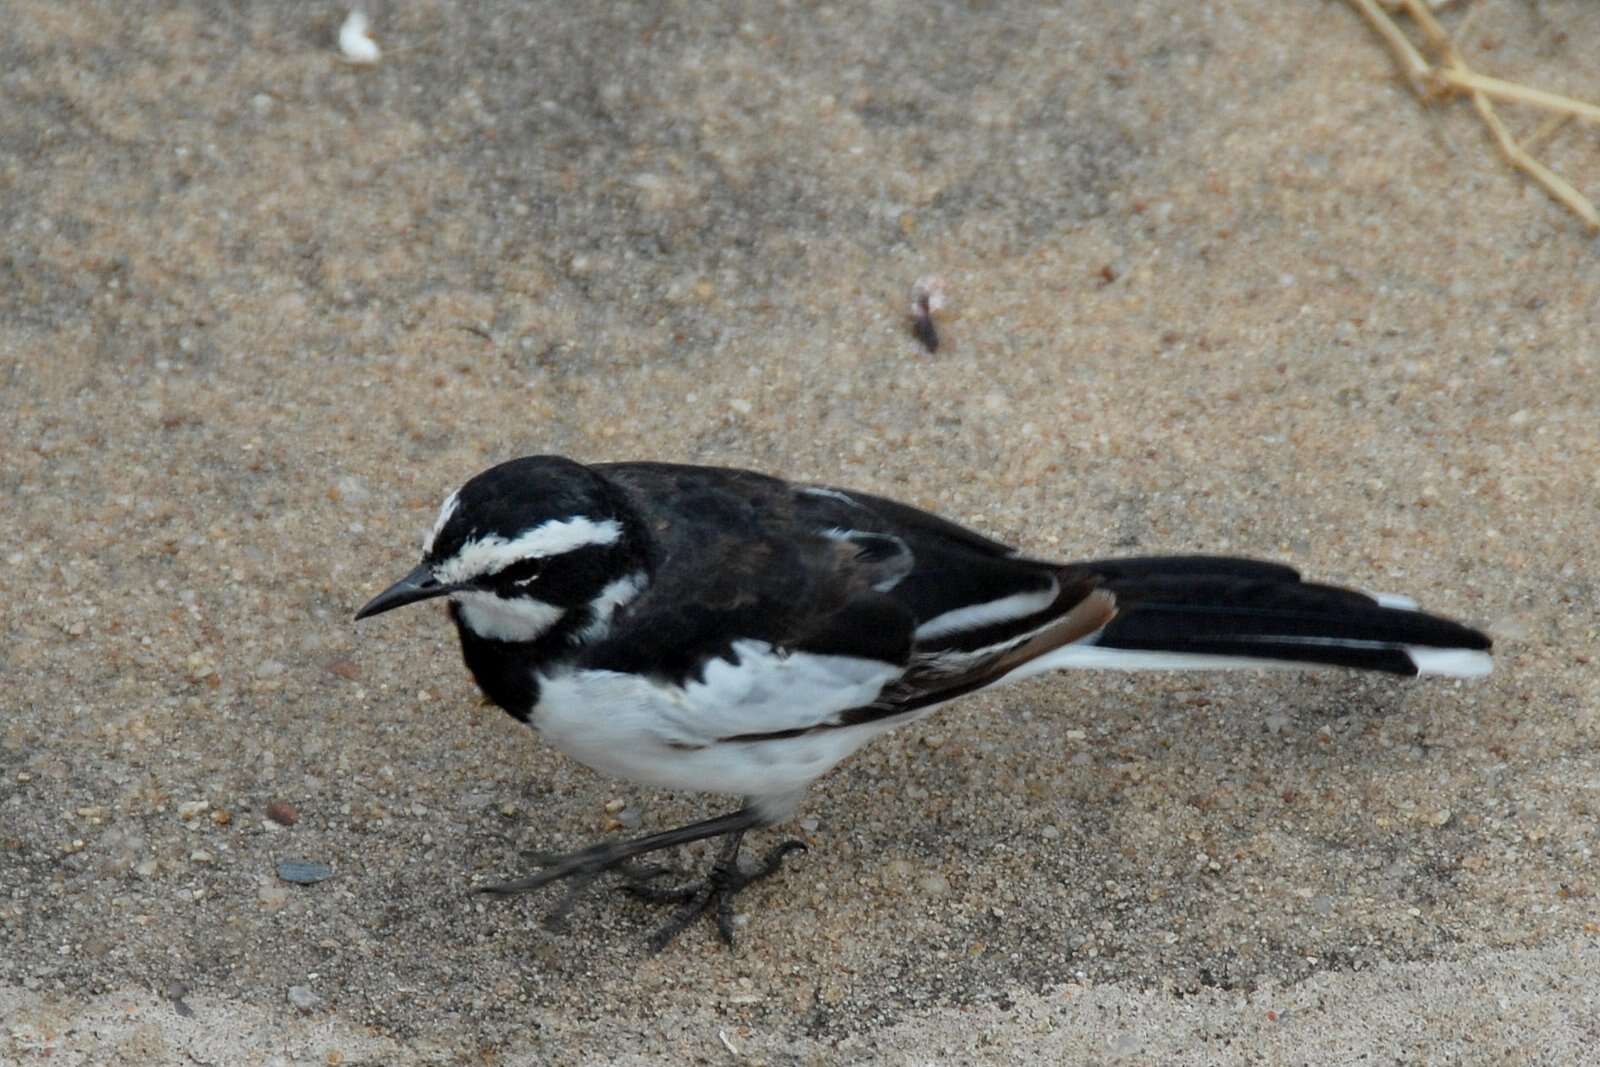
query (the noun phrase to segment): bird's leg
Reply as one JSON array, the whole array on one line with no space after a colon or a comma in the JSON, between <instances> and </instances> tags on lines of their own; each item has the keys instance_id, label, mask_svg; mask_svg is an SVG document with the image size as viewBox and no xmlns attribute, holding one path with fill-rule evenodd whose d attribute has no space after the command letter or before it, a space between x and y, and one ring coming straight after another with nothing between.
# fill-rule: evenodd
<instances>
[{"instance_id":1,"label":"bird's leg","mask_svg":"<svg viewBox=\"0 0 1600 1067\"><path fill-rule=\"evenodd\" d=\"M744 832L767 822L754 808L748 806L728 814L622 842L605 842L563 855L543 857L540 862L543 869L520 879L478 887L477 892L508 895L532 891L561 880L569 880L570 888L547 917L547 924L559 924L578 898L598 876L609 871L621 871L629 880L628 888L644 898L685 902L685 906L651 941L657 951L708 907L711 900L717 899L719 931L727 942L732 944L731 899L741 888L774 872L787 852L805 847L800 841L788 841L771 851L756 872L742 872L736 860ZM628 862L637 856L720 835L729 838L705 882L703 899L693 902L701 887L683 887L686 892L659 889L644 884L648 878L664 873L658 869L638 868Z\"/></svg>"},{"instance_id":2,"label":"bird's leg","mask_svg":"<svg viewBox=\"0 0 1600 1067\"><path fill-rule=\"evenodd\" d=\"M782 842L770 850L754 870L744 870L737 861L745 830L728 833L716 860L704 879L669 888L652 886L641 880L631 880L622 887L633 895L652 902L681 904L681 908L651 937L651 952L658 952L716 902L716 918L719 935L731 947L734 943L732 898L749 885L767 877L779 869L783 860L790 852L807 848L802 841L792 839Z\"/></svg>"}]
</instances>

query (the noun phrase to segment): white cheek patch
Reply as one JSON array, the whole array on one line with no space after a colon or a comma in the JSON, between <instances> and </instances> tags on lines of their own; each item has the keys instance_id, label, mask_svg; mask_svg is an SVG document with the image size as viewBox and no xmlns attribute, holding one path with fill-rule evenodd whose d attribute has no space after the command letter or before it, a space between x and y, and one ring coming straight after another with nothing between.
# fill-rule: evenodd
<instances>
[{"instance_id":1,"label":"white cheek patch","mask_svg":"<svg viewBox=\"0 0 1600 1067\"><path fill-rule=\"evenodd\" d=\"M452 597L459 605L464 624L477 635L489 639L512 642L526 642L535 640L550 630L566 613L562 608L526 597L507 599L485 592L471 591L457 593Z\"/></svg>"},{"instance_id":2,"label":"white cheek patch","mask_svg":"<svg viewBox=\"0 0 1600 1067\"><path fill-rule=\"evenodd\" d=\"M435 573L442 582L450 584L494 574L521 560L556 556L582 548L615 544L623 536L620 522L609 519L598 522L581 517L573 519L550 520L511 539L492 534L467 542L455 555L441 564Z\"/></svg>"}]
</instances>

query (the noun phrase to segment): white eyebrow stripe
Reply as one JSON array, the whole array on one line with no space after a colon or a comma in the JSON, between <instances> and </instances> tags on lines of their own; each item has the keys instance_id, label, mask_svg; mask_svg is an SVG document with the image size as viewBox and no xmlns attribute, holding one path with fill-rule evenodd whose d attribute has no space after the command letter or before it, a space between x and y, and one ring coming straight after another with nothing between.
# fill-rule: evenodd
<instances>
[{"instance_id":1,"label":"white eyebrow stripe","mask_svg":"<svg viewBox=\"0 0 1600 1067\"><path fill-rule=\"evenodd\" d=\"M423 555L431 553L440 533L459 508L459 490L450 493L444 501L431 531L425 536L423 544Z\"/></svg>"},{"instance_id":2,"label":"white eyebrow stripe","mask_svg":"<svg viewBox=\"0 0 1600 1067\"><path fill-rule=\"evenodd\" d=\"M523 559L557 556L583 548L615 544L621 539L622 529L620 522L609 519L597 522L585 517L570 519L550 520L511 539L490 535L466 542L460 550L436 570L436 576L447 584L496 573Z\"/></svg>"}]
</instances>

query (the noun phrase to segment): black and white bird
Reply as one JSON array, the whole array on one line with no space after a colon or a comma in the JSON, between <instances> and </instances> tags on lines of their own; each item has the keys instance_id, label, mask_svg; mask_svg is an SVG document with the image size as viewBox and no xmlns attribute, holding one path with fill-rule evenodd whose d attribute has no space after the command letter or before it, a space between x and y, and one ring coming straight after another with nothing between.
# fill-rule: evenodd
<instances>
[{"instance_id":1,"label":"black and white bird","mask_svg":"<svg viewBox=\"0 0 1600 1067\"><path fill-rule=\"evenodd\" d=\"M361 608L357 620L430 598L447 598L466 664L485 695L569 756L603 773L650 786L740 795L745 803L730 814L655 834L547 858L533 875L485 889L508 895L571 879L560 913L602 871L621 870L634 893L682 905L656 938L657 948L713 905L723 939L732 940L730 900L747 883L771 873L798 841L779 845L752 871L737 862L744 832L788 818L811 783L867 742L962 695L1060 668L1173 669L1314 665L1468 678L1489 673L1491 640L1473 628L1419 610L1407 599L1306 582L1288 566L1242 558L1176 555L1063 563L1036 559L940 517L882 497L740 470L640 462L585 465L557 456L536 456L506 462L479 474L445 499L416 568ZM675 889L658 888L634 857L713 836L726 840L706 880Z\"/></svg>"}]
</instances>

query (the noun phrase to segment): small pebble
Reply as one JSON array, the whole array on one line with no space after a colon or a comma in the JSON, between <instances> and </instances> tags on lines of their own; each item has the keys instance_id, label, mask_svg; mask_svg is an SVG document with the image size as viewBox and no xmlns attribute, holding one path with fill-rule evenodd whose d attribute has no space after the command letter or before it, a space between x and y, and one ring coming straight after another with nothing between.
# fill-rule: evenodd
<instances>
[{"instance_id":1,"label":"small pebble","mask_svg":"<svg viewBox=\"0 0 1600 1067\"><path fill-rule=\"evenodd\" d=\"M346 680L357 680L360 675L360 670L357 664L352 660L341 657L329 661L326 667L329 673Z\"/></svg>"},{"instance_id":2,"label":"small pebble","mask_svg":"<svg viewBox=\"0 0 1600 1067\"><path fill-rule=\"evenodd\" d=\"M302 1013L309 1013L317 1010L323 1005L323 999L308 987L297 985L288 987L287 998L290 1004Z\"/></svg>"},{"instance_id":3,"label":"small pebble","mask_svg":"<svg viewBox=\"0 0 1600 1067\"><path fill-rule=\"evenodd\" d=\"M180 818L186 821L193 820L209 808L209 802L202 800L181 802L177 808L177 813Z\"/></svg>"},{"instance_id":4,"label":"small pebble","mask_svg":"<svg viewBox=\"0 0 1600 1067\"><path fill-rule=\"evenodd\" d=\"M940 340L934 321L934 315L945 307L945 284L942 278L930 275L919 278L913 285L910 311L912 334L930 354L937 352Z\"/></svg>"},{"instance_id":5,"label":"small pebble","mask_svg":"<svg viewBox=\"0 0 1600 1067\"><path fill-rule=\"evenodd\" d=\"M371 500L371 492L362 478L353 474L347 474L338 478L334 484L334 491L338 500L354 505L365 504Z\"/></svg>"},{"instance_id":6,"label":"small pebble","mask_svg":"<svg viewBox=\"0 0 1600 1067\"><path fill-rule=\"evenodd\" d=\"M282 800L273 800L266 806L266 815L268 819L282 826L293 826L298 820L298 811L292 804Z\"/></svg>"},{"instance_id":7,"label":"small pebble","mask_svg":"<svg viewBox=\"0 0 1600 1067\"><path fill-rule=\"evenodd\" d=\"M172 1003L175 1011L181 1016L188 1018L194 1014L191 1008L184 1002L184 998L191 989L184 983L176 980L168 983L163 992Z\"/></svg>"},{"instance_id":8,"label":"small pebble","mask_svg":"<svg viewBox=\"0 0 1600 1067\"><path fill-rule=\"evenodd\" d=\"M315 861L295 860L287 860L279 863L276 868L278 877L284 881L299 884L314 884L332 877L334 872L330 866Z\"/></svg>"},{"instance_id":9,"label":"small pebble","mask_svg":"<svg viewBox=\"0 0 1600 1067\"><path fill-rule=\"evenodd\" d=\"M381 50L369 34L370 24L369 19L363 11L357 9L351 11L341 26L338 37L340 51L347 62L359 65L369 65L377 63L381 57Z\"/></svg>"}]
</instances>

